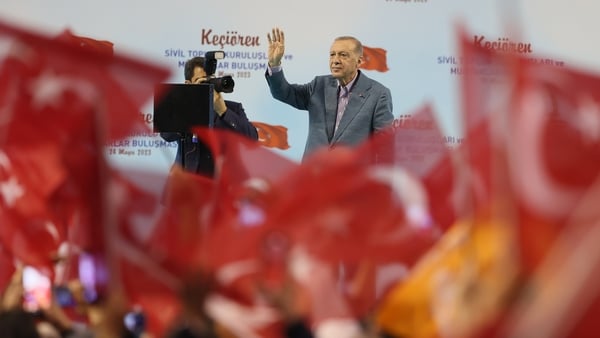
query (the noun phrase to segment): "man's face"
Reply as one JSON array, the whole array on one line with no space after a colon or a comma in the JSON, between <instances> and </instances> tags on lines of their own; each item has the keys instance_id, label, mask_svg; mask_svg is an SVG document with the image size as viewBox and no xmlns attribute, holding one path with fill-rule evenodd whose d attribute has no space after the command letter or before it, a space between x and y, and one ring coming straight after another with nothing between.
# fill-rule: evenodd
<instances>
[{"instance_id":1,"label":"man's face","mask_svg":"<svg viewBox=\"0 0 600 338\"><path fill-rule=\"evenodd\" d=\"M193 83L195 84L200 83L206 81L206 73L204 69L201 67L197 66L194 68L193 75L191 81L187 80L186 79L186 83Z\"/></svg>"},{"instance_id":2,"label":"man's face","mask_svg":"<svg viewBox=\"0 0 600 338\"><path fill-rule=\"evenodd\" d=\"M330 68L332 76L340 81L344 84L348 83L355 75L362 60L362 56L359 56L355 51L355 42L351 40L338 40L333 42L330 51Z\"/></svg>"}]
</instances>

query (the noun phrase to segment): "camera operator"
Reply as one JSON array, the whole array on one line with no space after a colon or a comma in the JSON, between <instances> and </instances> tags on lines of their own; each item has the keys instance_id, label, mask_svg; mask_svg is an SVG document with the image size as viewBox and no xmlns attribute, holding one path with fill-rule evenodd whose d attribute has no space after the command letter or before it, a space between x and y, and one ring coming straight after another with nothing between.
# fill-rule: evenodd
<instances>
[{"instance_id":1,"label":"camera operator","mask_svg":"<svg viewBox=\"0 0 600 338\"><path fill-rule=\"evenodd\" d=\"M215 89L213 97L213 105L215 113L214 128L228 129L246 136L254 140L258 140L258 132L248 119L241 103L227 100L222 97L222 92L231 92L233 88L233 80L229 78L216 79L212 77L216 63L212 53L206 57L195 57L187 61L184 68L185 83L190 85L202 83L212 83ZM214 159L207 146L198 140L194 135L187 133L161 132L160 134L163 139L169 142L178 141L178 149L175 163L183 167L187 171L210 177L214 176Z\"/></svg>"}]
</instances>

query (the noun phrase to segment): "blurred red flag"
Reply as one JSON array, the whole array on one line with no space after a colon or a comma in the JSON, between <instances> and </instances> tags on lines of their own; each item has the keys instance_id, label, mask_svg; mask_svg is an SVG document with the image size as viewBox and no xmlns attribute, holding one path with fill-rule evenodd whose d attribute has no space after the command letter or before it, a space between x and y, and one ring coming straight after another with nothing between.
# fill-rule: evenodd
<instances>
[{"instance_id":1,"label":"blurred red flag","mask_svg":"<svg viewBox=\"0 0 600 338\"><path fill-rule=\"evenodd\" d=\"M177 270L182 264L173 259L176 254L167 250L177 250L176 244L168 240L172 233L178 233L177 222L170 223L171 233L162 228L161 218L164 212L162 187L166 179L160 174L134 170L122 170L118 172L108 171L110 178L106 183L109 187L106 191L108 199L107 210L111 215L105 229L107 240L105 251L108 257L106 264L112 280L108 283L108 291L122 292L121 299L129 308L124 310L140 307L147 318L147 330L154 335L162 336L179 313L179 302L178 295L182 270ZM184 241L178 243L184 248L189 248ZM110 293L103 296L108 297L115 295ZM89 238L90 234L86 234L83 238ZM157 239L156 234L164 236ZM191 235L189 241L195 240ZM90 231L85 228L79 231Z\"/></svg>"},{"instance_id":2,"label":"blurred red flag","mask_svg":"<svg viewBox=\"0 0 600 338\"><path fill-rule=\"evenodd\" d=\"M53 144L43 144L35 147L27 146L19 147L13 146L0 149L0 198L0 207L25 217L49 217L49 207L47 202L49 198L66 179L66 171L61 162L60 149Z\"/></svg>"},{"instance_id":3,"label":"blurred red flag","mask_svg":"<svg viewBox=\"0 0 600 338\"><path fill-rule=\"evenodd\" d=\"M173 167L165 186L164 205L158 219L144 245L148 248L146 252L158 258L157 262L173 273L183 274L193 269L200 264L199 259L196 254L205 250L208 228L211 224L209 216L213 206L214 184L210 178L183 171L180 167Z\"/></svg>"},{"instance_id":4,"label":"blurred red flag","mask_svg":"<svg viewBox=\"0 0 600 338\"><path fill-rule=\"evenodd\" d=\"M271 181L283 176L295 164L265 148L261 144L229 131L199 128L194 131L211 149L215 159L215 177L211 179L183 172L180 168L174 166L166 186L165 209L151 235L144 245L144 250L152 260L164 270L179 276L186 275L200 269L212 272L217 271L228 264L255 258L254 251L246 250L248 243L254 243L250 237L264 219L266 212L259 207L269 208L269 203L263 204L262 189L268 186ZM219 280L220 284L216 290L235 297L246 305L254 298L249 284L230 284L231 280ZM268 327L254 327L259 331L269 330ZM264 323L269 326L273 325L274 321L270 320Z\"/></svg>"},{"instance_id":5,"label":"blurred red flag","mask_svg":"<svg viewBox=\"0 0 600 338\"><path fill-rule=\"evenodd\" d=\"M470 39L466 30L457 30L462 60L467 60L464 66L464 73L461 79L462 95L463 123L465 131L465 141L459 149L459 153L466 186L471 204L470 209L471 213L480 213L486 210L492 212L494 204L500 201L508 202L516 209L501 215L496 212L495 218L506 220L509 225L516 227L519 252L521 256L520 262L524 272L537 263L541 253L547 249L549 238L555 236L544 222L534 222L531 218L515 215L520 210L518 198L512 189L514 180L529 176L522 172L511 171L508 163L512 161L509 154L514 146L523 148L524 144L512 145L510 138L514 137L514 131L509 126L508 118L513 112L513 95L518 92L517 83L517 64L518 56L508 53L498 53L492 50L483 48ZM533 157L526 160L531 161Z\"/></svg>"},{"instance_id":6,"label":"blurred red flag","mask_svg":"<svg viewBox=\"0 0 600 338\"><path fill-rule=\"evenodd\" d=\"M507 138L509 161L514 190L521 208L521 237L523 256L529 266L534 268L531 284L540 287L533 292L536 296L524 301L525 305L514 312L512 316L518 316L515 336L545 322L541 334L550 337L573 336L585 336L600 329L596 319L600 309L600 304L596 282L600 273L597 246L591 239L598 235L598 222L600 218L597 209L600 164L595 160L600 154L600 75L572 68L535 64L520 58L515 79L517 88L511 102L515 103L507 121L512 131L511 137Z\"/></svg>"},{"instance_id":7,"label":"blurred red flag","mask_svg":"<svg viewBox=\"0 0 600 338\"><path fill-rule=\"evenodd\" d=\"M380 164L365 163L363 153L354 149L337 147L332 150L325 149L314 154L277 186L283 191L294 191L294 194L285 194L279 198L268 219L271 236L278 233L287 238L289 248L301 248L317 260L332 267L339 286L339 293L348 303L348 313L357 316L364 315L374 304L381 294L377 294L378 272L390 264L399 264L409 268L435 241L440 232L431 225L426 202L426 192L420 182L403 168ZM276 244L272 249L264 244L262 252L272 255L282 254ZM312 299L317 305L329 308L321 299ZM335 316L335 311L329 316Z\"/></svg>"},{"instance_id":8,"label":"blurred red flag","mask_svg":"<svg viewBox=\"0 0 600 338\"><path fill-rule=\"evenodd\" d=\"M57 224L53 220L42 218L37 218L25 217L9 213L5 210L0 209L0 218L2 221L2 227L0 227L0 240L6 247L12 256L25 264L43 268L52 269L60 245L64 239L59 233Z\"/></svg>"},{"instance_id":9,"label":"blurred red flag","mask_svg":"<svg viewBox=\"0 0 600 338\"><path fill-rule=\"evenodd\" d=\"M517 336L533 332L546 337L581 336L598 329L594 319L598 312L597 290L594 283L598 276L597 251L590 241L598 231L597 190L589 190L599 177L600 166L595 159L600 155L600 75L557 65L539 64L529 59L515 55L476 48L464 35L461 41L464 59L471 62L465 73L464 92L466 119L469 130L468 150L481 162L471 162L471 166L481 172L483 197L480 201L500 197L503 190L513 196L508 198L518 206L517 218L520 261L525 268L522 274L527 295L513 304L515 309L507 308L508 318L501 318L485 336L491 336L491 331L500 336ZM496 180L504 174L506 179Z\"/></svg>"},{"instance_id":10,"label":"blurred red flag","mask_svg":"<svg viewBox=\"0 0 600 338\"><path fill-rule=\"evenodd\" d=\"M411 263L434 241L431 235L419 228L411 229L406 223L402 200L411 193L399 191L400 180L410 188L411 176L388 167L372 167L350 149L341 148L312 157L308 163L298 166L261 147L256 142L249 142L237 135L213 130L195 130L197 134L212 148L218 165L215 180L219 188L214 202L220 205L207 234L207 261L216 271L228 267L229 281L239 280L235 287L247 301L251 299L252 283L280 283L285 275L289 250L296 246L305 248L314 256L327 263L350 262L354 265L362 261ZM363 313L372 303L375 288L372 281L354 288L352 296ZM352 281L369 280L373 275L360 269L347 278ZM361 197L372 196L367 202Z\"/></svg>"},{"instance_id":11,"label":"blurred red flag","mask_svg":"<svg viewBox=\"0 0 600 338\"><path fill-rule=\"evenodd\" d=\"M597 318L600 313L600 290L597 286L597 281L600 276L600 251L595 240L600 234L600 214L597 204L600 194L600 175L573 209L571 217L544 256L538 268L530 275L526 285L528 294L517 301L512 308L507 309L506 314L494 329L496 336L517 336L534 331L545 337L585 337L600 329Z\"/></svg>"},{"instance_id":12,"label":"blurred red flag","mask_svg":"<svg viewBox=\"0 0 600 338\"><path fill-rule=\"evenodd\" d=\"M471 169L475 207L487 204L492 197L514 195L510 199L517 205L519 213L519 226L522 255L526 267L531 268L541 260L572 213L574 207L600 172L600 165L594 159L600 155L600 77L596 74L587 73L558 65L538 64L527 58L509 53L500 53L478 47L463 34L461 40L463 59L468 61L463 78L463 98L467 131L466 148Z\"/></svg>"},{"instance_id":13,"label":"blurred red flag","mask_svg":"<svg viewBox=\"0 0 600 338\"><path fill-rule=\"evenodd\" d=\"M216 229L220 224L235 225L234 230L239 225L243 227L251 223L260 222L260 213L266 212L247 208L248 198L253 198L247 194L267 189L298 165L266 148L259 143L231 131L202 128L194 130L204 142L208 144L215 158L215 170L213 204L212 214L210 219Z\"/></svg>"},{"instance_id":14,"label":"blurred red flag","mask_svg":"<svg viewBox=\"0 0 600 338\"><path fill-rule=\"evenodd\" d=\"M48 202L51 196L66 179L66 172L60 161L60 154L57 148L52 144L46 144L35 147L27 146L21 147L11 146L0 150L0 218L3 222L0 232L0 243L16 258L27 264L42 267L51 267L53 258L57 253L60 243L66 240L66 228L58 223L54 213Z\"/></svg>"},{"instance_id":15,"label":"blurred red flag","mask_svg":"<svg viewBox=\"0 0 600 338\"><path fill-rule=\"evenodd\" d=\"M276 181L297 165L290 160L266 148L260 143L241 135L227 130L223 130L203 128L198 128L194 130L210 147L215 157L217 176L215 180L225 182L238 188L242 187L244 182L252 178L268 178L272 181Z\"/></svg>"},{"instance_id":16,"label":"blurred red flag","mask_svg":"<svg viewBox=\"0 0 600 338\"><path fill-rule=\"evenodd\" d=\"M360 68L367 70L375 70L381 72L386 72L389 70L387 64L386 50L381 48L368 47L363 45L363 63L361 63Z\"/></svg>"},{"instance_id":17,"label":"blurred red flag","mask_svg":"<svg viewBox=\"0 0 600 338\"><path fill-rule=\"evenodd\" d=\"M326 265L348 262L348 285L352 284L348 294L340 290L340 298L352 298L354 308L347 304L346 315L364 313L373 303L375 288L372 279L375 268L381 263L393 262L412 263L433 241L432 237L420 229L412 229L406 225L401 193L394 184L401 182L408 183L409 179L389 168L369 168L351 149L337 148L333 151L326 150L313 156L309 160L272 183L264 185L262 190L248 189L245 210L256 217L239 220L234 219L217 227L211 243L217 243L216 256L211 262L240 262L238 274L244 273L242 266L246 267L245 274L253 277L247 282L281 283L286 273L290 250L301 247ZM330 306L323 304L320 299L313 299L319 312L319 319L336 315L340 309L329 311ZM375 266L370 272L355 268L363 262ZM227 249L221 244L238 238L241 240ZM371 196L367 201L361 196Z\"/></svg>"},{"instance_id":18,"label":"blurred red flag","mask_svg":"<svg viewBox=\"0 0 600 338\"><path fill-rule=\"evenodd\" d=\"M514 55L496 53L492 50L482 48L474 43L463 30L458 30L458 37L460 45L461 57L465 61L463 77L461 77L462 111L463 126L465 135L463 144L459 148L459 158L466 165L462 168L468 181L464 182L468 187L471 214L482 210L487 210L500 196L509 184L506 180L506 169L503 165L500 156L504 155L505 144L502 140L493 137L509 131L503 129L503 121L506 117L510 108L509 97L512 90L513 61Z\"/></svg>"},{"instance_id":19,"label":"blurred red flag","mask_svg":"<svg viewBox=\"0 0 600 338\"><path fill-rule=\"evenodd\" d=\"M77 122L82 118L79 114L83 107L92 107L95 113L102 112L102 121L96 121L88 116L88 120L105 124L106 132L102 136L109 140L127 136L145 126L139 114L139 108L149 100L154 90L154 85L165 79L169 75L166 69L125 57L87 49L64 39L51 38L5 24L0 22L0 36L8 42L8 53L0 62L0 75L3 79L1 103L6 107L3 111L4 116L13 118L12 127L20 120L25 120L34 125L28 128L24 125L6 131L9 142L31 142L42 139L47 141L49 137L65 138L64 132L78 128ZM79 98L81 107L71 107L64 109L66 103L72 103L73 94ZM35 132L45 129L45 133ZM57 117L55 111L60 111Z\"/></svg>"},{"instance_id":20,"label":"blurred red flag","mask_svg":"<svg viewBox=\"0 0 600 338\"><path fill-rule=\"evenodd\" d=\"M279 190L275 188L275 184L284 177L293 168L298 167L295 163L269 150L260 144L238 134L227 131L201 128L194 131L209 146L214 155L216 166L216 174L212 181L212 189L206 197L210 198L207 206L196 206L195 210L204 210L198 225L190 226L201 227L198 231L202 234L202 240L193 252L188 252L188 257L193 257L196 262L203 262L202 266L210 271L233 270L229 266L248 265L244 262L251 262L252 269L234 273L236 277L220 279L222 290L247 304L255 299L253 283L262 272L259 253L263 234L266 230L265 221L271 209L276 203Z\"/></svg>"},{"instance_id":21,"label":"blurred red flag","mask_svg":"<svg viewBox=\"0 0 600 338\"><path fill-rule=\"evenodd\" d=\"M179 277L171 274L148 257L140 258L144 253L140 250L135 255L130 248L123 248L119 255L119 262L120 280L130 308L140 307L146 317L146 332L162 338L180 316L181 306L180 290L181 282Z\"/></svg>"},{"instance_id":22,"label":"blurred red flag","mask_svg":"<svg viewBox=\"0 0 600 338\"><path fill-rule=\"evenodd\" d=\"M266 155L262 157L254 157L247 149L239 154L247 155L248 160L239 161L249 166L245 169L257 170L244 181L250 184L245 186L241 183L233 184L238 190L238 194L231 195L234 199L218 199L230 203L237 203L233 212L226 213L230 218L225 217L222 223L217 223L215 235L224 240L243 234L245 241L226 251L231 253L238 251L231 259L248 257L248 250L259 253L266 248L260 244L264 236L274 231L295 240L300 240L311 248L327 251L328 259L357 259L365 255L356 251L355 243L326 236L312 237L316 233L331 235L338 233L361 241L363 247L368 236L382 236L372 240L372 250L385 250L385 245L378 241L383 241L385 236L376 231L362 232L368 228L362 226L368 221L362 218L367 216L371 231L377 225L394 228L398 221L404 220L400 192L396 191L395 179L403 179L402 173L391 170L366 167L352 151L342 148L331 152L325 152L308 163L288 171L278 179L266 179L268 172L275 170L267 167L275 161L267 160L275 154L257 151L256 155ZM321 226L327 227L327 218L319 219L316 215L329 213L331 208L331 212L349 213L343 217L343 223L352 221L352 230L324 232ZM246 170L236 170L234 165L223 165L223 172L227 171L231 175L238 174L236 180L240 181ZM356 208L359 201L349 196L361 197L368 193L373 195L372 203ZM221 253L215 259L226 263L227 253ZM378 218L373 218L373 214L381 216L381 223L377 223ZM337 243L336 250L331 250L331 243ZM234 183L234 179L225 180L224 174L220 179ZM284 168L288 166L287 161L283 161ZM294 190L293 194L282 193ZM210 242L221 243L218 239ZM342 249L347 245L348 251Z\"/></svg>"},{"instance_id":23,"label":"blurred red flag","mask_svg":"<svg viewBox=\"0 0 600 338\"><path fill-rule=\"evenodd\" d=\"M383 164L365 164L361 152L354 149L339 147L332 150L323 150L310 157L294 172L287 177L278 187L282 191L292 191L296 193L283 195L277 202L277 206L269 216L269 222L284 225L292 234L295 244L299 243L320 259L328 262L347 261L358 261L364 259L372 259L376 261L390 261L415 258L410 248L414 245L420 247L419 236L432 230L426 202L426 193L418 179L401 167L390 166ZM389 248L402 246L400 243L405 244L404 250L398 251Z\"/></svg>"},{"instance_id":24,"label":"blurred red flag","mask_svg":"<svg viewBox=\"0 0 600 338\"><path fill-rule=\"evenodd\" d=\"M427 192L426 201L432 222L443 230L447 229L455 220L458 210L463 210L465 202L460 199L461 188L454 162L454 154L447 144L439 126L431 104L425 104L413 113L401 116L394 124L393 128L375 135L359 148L360 157L371 160L375 163L388 165L405 169L421 180Z\"/></svg>"},{"instance_id":25,"label":"blurred red flag","mask_svg":"<svg viewBox=\"0 0 600 338\"><path fill-rule=\"evenodd\" d=\"M75 219L97 235L102 232L101 222L103 213L102 207L103 171L103 146L108 140L126 136L144 124L140 117L139 107L149 99L154 90L154 84L165 78L169 74L165 69L124 57L84 49L72 43L46 37L26 30L0 23L0 35L6 42L8 52L0 62L0 110L3 122L0 126L4 138L1 144L16 147L28 145L50 144L58 149L60 159L69 178L50 199L50 204L65 222ZM92 236L94 240L87 243L101 243L103 236Z\"/></svg>"},{"instance_id":26,"label":"blurred red flag","mask_svg":"<svg viewBox=\"0 0 600 338\"><path fill-rule=\"evenodd\" d=\"M149 131L140 114L140 107L151 99L155 85L169 76L167 69L126 57L88 47L95 43L95 39L80 37L66 37L50 38L19 28L0 23L0 36L7 50L0 60L0 132L4 137L0 141L0 147L22 152L28 148L54 149L46 154L35 154L35 160L44 165L44 172L31 166L19 174L25 178L29 173L45 183L26 190L28 194L44 192L37 202L47 208L58 222L69 226L69 239L80 248L102 256L108 253L107 265L112 285L122 282L117 266L118 260L127 255L128 259L136 253L135 228L129 225L133 216L149 216L155 209L159 198L150 197L121 180L108 166L104 157L104 146L108 141L128 136L137 131ZM35 245L39 241L45 245L54 244L49 225L55 225L43 219L30 217L17 219L4 213L2 230L4 238L10 238L14 244L14 249L30 258L47 251ZM58 173L65 175L67 179L54 185ZM55 154L54 161L48 160L50 154ZM32 198L32 204L24 207L37 206ZM128 247L122 243L134 243ZM55 175L40 175L47 172Z\"/></svg>"},{"instance_id":27,"label":"blurred red flag","mask_svg":"<svg viewBox=\"0 0 600 338\"><path fill-rule=\"evenodd\" d=\"M105 40L99 40L88 37L83 36L79 36L72 33L70 29L66 29L54 38L54 39L66 42L83 49L95 52L99 54L114 55L114 45L112 42Z\"/></svg>"},{"instance_id":28,"label":"blurred red flag","mask_svg":"<svg viewBox=\"0 0 600 338\"><path fill-rule=\"evenodd\" d=\"M519 59L519 73L515 75L516 88L513 99L514 105L509 118L509 127L513 133L507 140L509 149L511 175L515 179L514 187L524 208L529 211L554 222L560 222L570 215L574 207L596 179L600 171L600 163L594 159L600 155L600 75L562 67L534 64L524 59Z\"/></svg>"}]
</instances>

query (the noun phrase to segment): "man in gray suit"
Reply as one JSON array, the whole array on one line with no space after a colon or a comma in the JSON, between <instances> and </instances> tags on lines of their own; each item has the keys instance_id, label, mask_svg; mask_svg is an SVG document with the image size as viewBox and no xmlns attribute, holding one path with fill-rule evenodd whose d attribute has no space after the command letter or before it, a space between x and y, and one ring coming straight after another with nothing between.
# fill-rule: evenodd
<instances>
[{"instance_id":1,"label":"man in gray suit","mask_svg":"<svg viewBox=\"0 0 600 338\"><path fill-rule=\"evenodd\" d=\"M303 159L316 150L324 146L334 147L337 143L352 146L358 145L373 133L389 126L393 120L391 91L378 82L369 78L358 69L363 59L363 49L360 41L353 37L345 36L336 38L331 46L329 60L331 75L316 76L312 81L306 84L289 84L284 75L281 64L285 48L284 32L275 27L267 37L269 43L268 52L268 68L265 76L273 97L298 109L307 110L309 114L309 130Z\"/></svg>"}]
</instances>

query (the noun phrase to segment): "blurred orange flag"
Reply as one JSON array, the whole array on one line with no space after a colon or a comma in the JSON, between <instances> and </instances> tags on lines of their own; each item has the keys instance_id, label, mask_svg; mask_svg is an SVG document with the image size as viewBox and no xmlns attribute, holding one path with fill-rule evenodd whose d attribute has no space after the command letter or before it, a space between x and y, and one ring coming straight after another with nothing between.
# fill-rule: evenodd
<instances>
[{"instance_id":1,"label":"blurred orange flag","mask_svg":"<svg viewBox=\"0 0 600 338\"><path fill-rule=\"evenodd\" d=\"M518 273L518 263L514 248L514 237L513 228L502 222L490 219L470 220L465 219L456 222L431 250L418 262L407 279L397 284L381 303L376 314L376 323L383 332L400 337L424 338L439 337L469 337L490 323L503 310Z\"/></svg>"}]
</instances>

